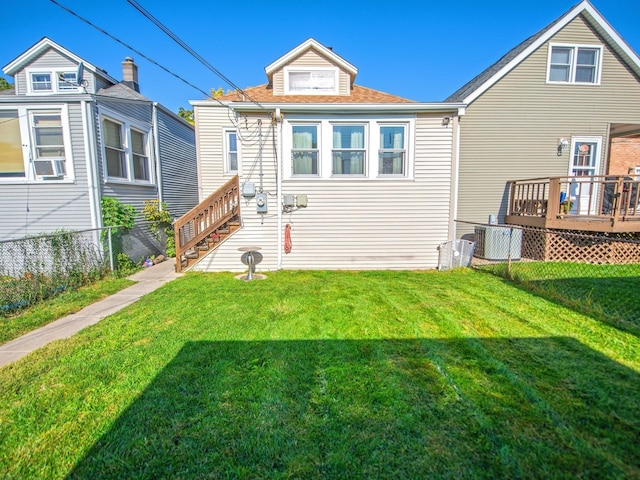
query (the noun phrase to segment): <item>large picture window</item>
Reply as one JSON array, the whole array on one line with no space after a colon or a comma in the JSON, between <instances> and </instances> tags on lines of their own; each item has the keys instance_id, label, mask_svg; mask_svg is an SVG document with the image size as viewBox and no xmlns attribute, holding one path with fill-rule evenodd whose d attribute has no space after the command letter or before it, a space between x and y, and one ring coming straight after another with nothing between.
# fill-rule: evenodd
<instances>
[{"instance_id":1,"label":"large picture window","mask_svg":"<svg viewBox=\"0 0 640 480\"><path fill-rule=\"evenodd\" d=\"M598 46L580 46L552 45L550 49L548 71L548 81L555 83L599 84L601 64L602 48Z\"/></svg>"},{"instance_id":2,"label":"large picture window","mask_svg":"<svg viewBox=\"0 0 640 480\"><path fill-rule=\"evenodd\" d=\"M318 175L318 125L294 125L292 128L292 175Z\"/></svg>"},{"instance_id":3,"label":"large picture window","mask_svg":"<svg viewBox=\"0 0 640 480\"><path fill-rule=\"evenodd\" d=\"M366 155L365 142L365 129L364 125L333 125L332 173L335 175L365 175L365 159Z\"/></svg>"},{"instance_id":4,"label":"large picture window","mask_svg":"<svg viewBox=\"0 0 640 480\"><path fill-rule=\"evenodd\" d=\"M22 145L18 110L0 110L0 178L14 178L25 177L25 168L22 150Z\"/></svg>"}]
</instances>

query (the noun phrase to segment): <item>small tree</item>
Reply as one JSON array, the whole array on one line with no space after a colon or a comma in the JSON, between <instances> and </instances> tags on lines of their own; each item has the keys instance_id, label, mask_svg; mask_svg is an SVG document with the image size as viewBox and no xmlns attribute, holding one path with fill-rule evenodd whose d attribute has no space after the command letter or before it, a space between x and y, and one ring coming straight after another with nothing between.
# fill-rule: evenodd
<instances>
[{"instance_id":1,"label":"small tree","mask_svg":"<svg viewBox=\"0 0 640 480\"><path fill-rule=\"evenodd\" d=\"M0 77L0 90L9 90L13 88L13 84L10 83L6 80L4 78Z\"/></svg>"}]
</instances>

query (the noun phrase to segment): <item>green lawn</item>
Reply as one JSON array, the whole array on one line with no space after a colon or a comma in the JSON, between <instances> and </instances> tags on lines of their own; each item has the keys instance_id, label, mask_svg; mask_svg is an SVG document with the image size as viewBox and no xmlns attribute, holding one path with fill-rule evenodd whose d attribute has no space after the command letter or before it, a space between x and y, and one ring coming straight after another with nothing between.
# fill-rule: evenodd
<instances>
[{"instance_id":1,"label":"green lawn","mask_svg":"<svg viewBox=\"0 0 640 480\"><path fill-rule=\"evenodd\" d=\"M38 304L16 314L0 316L0 344L6 343L19 337L24 334L43 326L55 320L74 313L91 304L115 293L135 283L125 278L117 278L109 276L89 285L81 287L76 290L68 291L47 299Z\"/></svg>"},{"instance_id":2,"label":"green lawn","mask_svg":"<svg viewBox=\"0 0 640 480\"><path fill-rule=\"evenodd\" d=\"M0 370L0 476L7 478L412 478L640 478L640 336L580 314L522 290L497 277L466 269L446 272L271 272L266 280L247 283L235 280L232 274L188 274L68 340L58 342Z\"/></svg>"}]
</instances>

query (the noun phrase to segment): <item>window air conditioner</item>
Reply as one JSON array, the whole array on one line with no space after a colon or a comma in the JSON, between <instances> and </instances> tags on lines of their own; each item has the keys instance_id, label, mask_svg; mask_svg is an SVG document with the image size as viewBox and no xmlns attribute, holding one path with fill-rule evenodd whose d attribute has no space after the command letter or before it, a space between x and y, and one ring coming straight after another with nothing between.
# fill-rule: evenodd
<instances>
[{"instance_id":1,"label":"window air conditioner","mask_svg":"<svg viewBox=\"0 0 640 480\"><path fill-rule=\"evenodd\" d=\"M506 226L475 226L475 238L476 242L475 255L476 257L488 260L507 260L510 255L511 260L519 260L521 256L522 233L522 229Z\"/></svg>"},{"instance_id":2,"label":"window air conditioner","mask_svg":"<svg viewBox=\"0 0 640 480\"><path fill-rule=\"evenodd\" d=\"M37 176L42 177L63 177L65 174L65 169L64 160L55 160L38 160L34 161L35 171Z\"/></svg>"}]
</instances>

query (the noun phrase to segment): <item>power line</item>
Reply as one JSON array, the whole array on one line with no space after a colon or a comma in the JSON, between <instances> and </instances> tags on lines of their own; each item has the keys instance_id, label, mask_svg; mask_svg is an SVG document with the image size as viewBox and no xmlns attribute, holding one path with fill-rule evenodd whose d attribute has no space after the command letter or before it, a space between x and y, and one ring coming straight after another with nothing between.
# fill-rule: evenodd
<instances>
[{"instance_id":1,"label":"power line","mask_svg":"<svg viewBox=\"0 0 640 480\"><path fill-rule=\"evenodd\" d=\"M203 90L157 62L133 47L93 23L55 0L49 0L53 3L70 14L104 34L145 59L181 81L189 86L202 93L208 98L212 98L222 105L226 106L221 102L210 95L210 93Z\"/></svg>"},{"instance_id":2,"label":"power line","mask_svg":"<svg viewBox=\"0 0 640 480\"><path fill-rule=\"evenodd\" d=\"M242 89L212 65L182 40L160 21L156 18L135 0L127 0L127 2L135 8L153 23L190 54L230 86L242 94L253 103L262 109L266 108L258 102L245 93Z\"/></svg>"}]
</instances>

